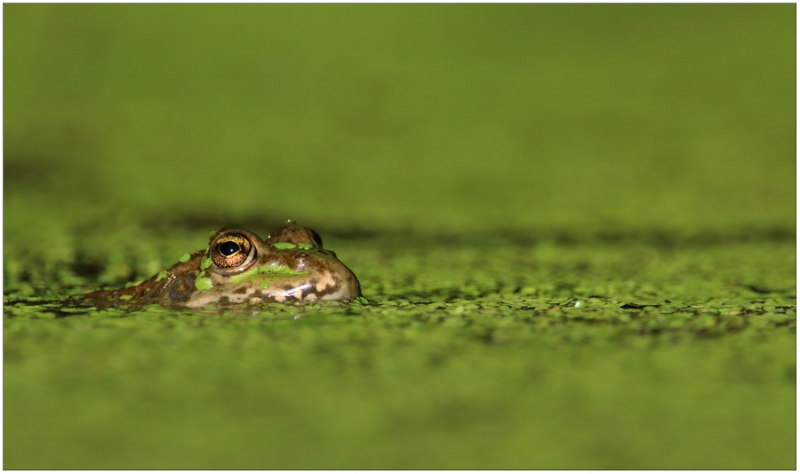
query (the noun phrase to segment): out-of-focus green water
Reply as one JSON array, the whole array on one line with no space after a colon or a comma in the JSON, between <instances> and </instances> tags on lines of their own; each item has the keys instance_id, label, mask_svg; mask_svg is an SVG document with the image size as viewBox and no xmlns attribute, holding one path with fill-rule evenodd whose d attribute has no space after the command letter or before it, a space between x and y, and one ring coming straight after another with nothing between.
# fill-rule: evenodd
<instances>
[{"instance_id":1,"label":"out-of-focus green water","mask_svg":"<svg viewBox=\"0 0 800 474\"><path fill-rule=\"evenodd\" d=\"M78 5L4 4L4 457L8 468L792 468L795 464L795 5ZM233 312L73 311L59 304L68 296L151 276L183 254L204 247L208 231L227 224L265 233L287 217L314 228L360 278L370 305L270 306Z\"/></svg>"},{"instance_id":2,"label":"out-of-focus green water","mask_svg":"<svg viewBox=\"0 0 800 474\"><path fill-rule=\"evenodd\" d=\"M81 215L107 203L117 213L172 216L203 211L224 217L254 214L295 216L331 226L470 230L502 227L580 226L694 228L751 225L794 227L794 19L792 6L633 5L627 6L545 5L199 5L8 5L5 9L5 152L7 212L18 212L35 204L11 187L31 176L63 200L80 201L66 212Z\"/></svg>"}]
</instances>

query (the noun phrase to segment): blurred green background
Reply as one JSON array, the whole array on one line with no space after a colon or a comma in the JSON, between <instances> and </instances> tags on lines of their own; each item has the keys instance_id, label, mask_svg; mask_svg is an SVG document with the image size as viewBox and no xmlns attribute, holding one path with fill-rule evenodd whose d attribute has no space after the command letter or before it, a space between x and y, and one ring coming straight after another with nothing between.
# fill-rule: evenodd
<instances>
[{"instance_id":1,"label":"blurred green background","mask_svg":"<svg viewBox=\"0 0 800 474\"><path fill-rule=\"evenodd\" d=\"M80 5L4 4L4 127L5 461L9 468L77 468L240 467L790 468L794 466L795 64L795 5ZM188 250L202 248L208 231L225 224L264 232L288 217L315 228L361 279L371 307L320 310L323 316L283 320L285 308L265 311L263 318L160 312L83 314L67 318L47 304L97 287L150 276ZM454 319L508 334L505 348L493 348L491 336L445 323ZM591 298L604 320L588 322L571 310L577 298ZM553 323L534 325L521 314L556 308ZM555 374L540 384L527 385L530 372ZM455 364L433 369L438 354L453 358ZM278 387L258 380L255 373L283 382Z\"/></svg>"},{"instance_id":2,"label":"blurred green background","mask_svg":"<svg viewBox=\"0 0 800 474\"><path fill-rule=\"evenodd\" d=\"M468 231L498 227L713 228L747 226L794 227L795 86L793 5L459 5L7 5L5 11L5 160L7 213L48 211L74 222L102 207L151 217L204 212L222 216L279 214L331 227L402 228ZM60 195L56 205L16 192L28 174L35 174L38 189Z\"/></svg>"}]
</instances>

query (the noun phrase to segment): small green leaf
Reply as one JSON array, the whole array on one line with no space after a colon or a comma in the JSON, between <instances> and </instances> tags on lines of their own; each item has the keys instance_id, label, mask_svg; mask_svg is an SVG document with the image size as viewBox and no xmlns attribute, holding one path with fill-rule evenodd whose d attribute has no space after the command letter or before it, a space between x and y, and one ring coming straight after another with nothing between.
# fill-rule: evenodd
<instances>
[{"instance_id":1,"label":"small green leaf","mask_svg":"<svg viewBox=\"0 0 800 474\"><path fill-rule=\"evenodd\" d=\"M293 249L297 247L295 244L287 242L277 242L272 246L278 249Z\"/></svg>"},{"instance_id":2,"label":"small green leaf","mask_svg":"<svg viewBox=\"0 0 800 474\"><path fill-rule=\"evenodd\" d=\"M213 285L211 279L206 277L202 277L204 278L198 278L195 282L195 286L197 289L202 291L211 289Z\"/></svg>"},{"instance_id":3,"label":"small green leaf","mask_svg":"<svg viewBox=\"0 0 800 474\"><path fill-rule=\"evenodd\" d=\"M191 257L192 256L188 253L184 253L179 259L179 262L184 263L189 261Z\"/></svg>"},{"instance_id":4,"label":"small green leaf","mask_svg":"<svg viewBox=\"0 0 800 474\"><path fill-rule=\"evenodd\" d=\"M201 270L204 270L210 267L212 262L210 258L206 257L204 257L201 261L200 266Z\"/></svg>"},{"instance_id":5,"label":"small green leaf","mask_svg":"<svg viewBox=\"0 0 800 474\"><path fill-rule=\"evenodd\" d=\"M157 282L167 277L168 275L166 271L162 271L157 274L156 281Z\"/></svg>"},{"instance_id":6,"label":"small green leaf","mask_svg":"<svg viewBox=\"0 0 800 474\"><path fill-rule=\"evenodd\" d=\"M296 244L297 248L302 249L310 249L314 247L311 244L303 242Z\"/></svg>"},{"instance_id":7,"label":"small green leaf","mask_svg":"<svg viewBox=\"0 0 800 474\"><path fill-rule=\"evenodd\" d=\"M265 289L269 287L269 283L265 281L260 283L260 287L261 289Z\"/></svg>"}]
</instances>

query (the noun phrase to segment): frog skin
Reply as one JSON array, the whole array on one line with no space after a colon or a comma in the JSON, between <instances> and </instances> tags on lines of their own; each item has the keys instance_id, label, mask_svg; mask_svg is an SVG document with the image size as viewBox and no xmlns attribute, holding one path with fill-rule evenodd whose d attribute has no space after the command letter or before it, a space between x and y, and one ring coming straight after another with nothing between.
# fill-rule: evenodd
<instances>
[{"instance_id":1,"label":"frog skin","mask_svg":"<svg viewBox=\"0 0 800 474\"><path fill-rule=\"evenodd\" d=\"M168 306L195 308L213 304L233 304L253 302L288 302L301 303L328 300L346 300L361 296L360 285L354 273L338 260L334 252L322 248L322 241L316 232L289 221L264 240L250 231L220 229L211 236L208 249L196 251L170 268L135 286L114 291L98 291L87 294L85 298L106 304L125 304L139 306L156 303Z\"/></svg>"}]
</instances>

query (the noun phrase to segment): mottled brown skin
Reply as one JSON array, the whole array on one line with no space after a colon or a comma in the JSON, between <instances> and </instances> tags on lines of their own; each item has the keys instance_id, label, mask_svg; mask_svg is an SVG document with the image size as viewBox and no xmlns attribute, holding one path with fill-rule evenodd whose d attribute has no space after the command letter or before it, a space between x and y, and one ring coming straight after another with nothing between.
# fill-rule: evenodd
<instances>
[{"instance_id":1,"label":"mottled brown skin","mask_svg":"<svg viewBox=\"0 0 800 474\"><path fill-rule=\"evenodd\" d=\"M300 226L290 220L289 222L270 234L265 242L268 246L278 242L296 243L307 243L319 249L323 248L322 241L320 237L314 230Z\"/></svg>"},{"instance_id":2,"label":"mottled brown skin","mask_svg":"<svg viewBox=\"0 0 800 474\"><path fill-rule=\"evenodd\" d=\"M211 237L208 249L194 252L187 262L176 264L161 274L133 287L112 291L100 291L87 294L86 298L102 305L126 304L137 307L155 303L170 306L194 308L216 303L233 304L252 302L311 302L325 300L345 300L361 296L360 286L356 277L336 256L334 252L322 248L322 242L317 233L290 221L270 235L266 242L249 231L220 229ZM195 285L199 277L208 281L210 288L204 289L203 285ZM295 248L276 248L285 247L294 244ZM236 246L237 251L227 255Z\"/></svg>"}]
</instances>

